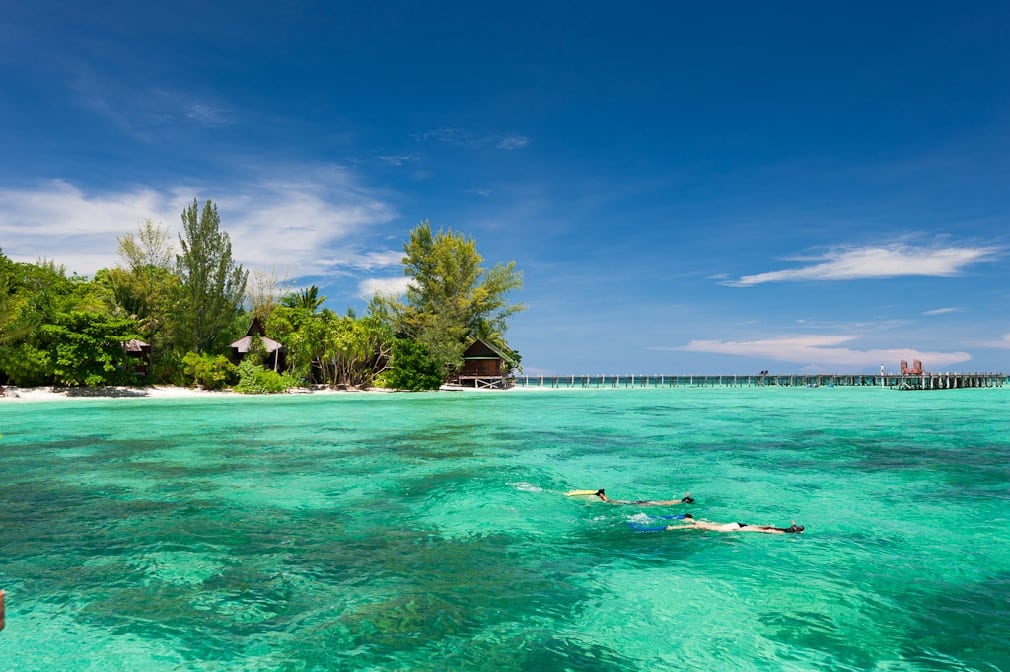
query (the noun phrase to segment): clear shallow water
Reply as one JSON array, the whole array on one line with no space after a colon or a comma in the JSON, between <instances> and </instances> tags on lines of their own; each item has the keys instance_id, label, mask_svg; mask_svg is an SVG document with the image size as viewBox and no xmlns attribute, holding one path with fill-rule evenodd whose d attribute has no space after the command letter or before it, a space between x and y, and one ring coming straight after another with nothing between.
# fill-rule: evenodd
<instances>
[{"instance_id":1,"label":"clear shallow water","mask_svg":"<svg viewBox=\"0 0 1010 672\"><path fill-rule=\"evenodd\" d=\"M1010 389L905 393L873 389L718 389L706 388L260 398L212 400L93 400L0 405L0 586L8 592L7 627L0 634L0 670L644 670L1010 670ZM655 515L685 511L713 520L808 526L805 535L638 532L627 523L663 524ZM601 488L624 499L679 497L690 489L697 504L668 510L611 505L562 495L571 488Z\"/></svg>"}]
</instances>

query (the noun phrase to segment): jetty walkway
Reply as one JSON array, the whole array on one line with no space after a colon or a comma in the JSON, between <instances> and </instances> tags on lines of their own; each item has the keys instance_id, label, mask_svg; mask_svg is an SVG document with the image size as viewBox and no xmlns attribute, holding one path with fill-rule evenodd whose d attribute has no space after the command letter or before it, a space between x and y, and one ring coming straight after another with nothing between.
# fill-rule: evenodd
<instances>
[{"instance_id":1,"label":"jetty walkway","mask_svg":"<svg viewBox=\"0 0 1010 672\"><path fill-rule=\"evenodd\" d=\"M884 387L899 390L931 390L1003 387L1010 375L996 372L966 373L935 373L925 372L920 374L806 374L698 375L583 375L517 376L513 383L519 387L574 388L638 388L661 387L835 387Z\"/></svg>"}]
</instances>

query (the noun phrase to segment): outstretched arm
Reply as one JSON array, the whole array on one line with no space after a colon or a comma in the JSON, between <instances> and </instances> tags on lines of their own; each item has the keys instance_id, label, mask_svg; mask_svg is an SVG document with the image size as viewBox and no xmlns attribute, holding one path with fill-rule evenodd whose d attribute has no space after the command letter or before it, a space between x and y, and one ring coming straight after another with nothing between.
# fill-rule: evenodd
<instances>
[{"instance_id":1,"label":"outstretched arm","mask_svg":"<svg viewBox=\"0 0 1010 672\"><path fill-rule=\"evenodd\" d=\"M691 497L689 491L682 499L658 500L646 500L637 502L633 502L643 506L671 506L685 503L688 504L694 503L695 500Z\"/></svg>"}]
</instances>

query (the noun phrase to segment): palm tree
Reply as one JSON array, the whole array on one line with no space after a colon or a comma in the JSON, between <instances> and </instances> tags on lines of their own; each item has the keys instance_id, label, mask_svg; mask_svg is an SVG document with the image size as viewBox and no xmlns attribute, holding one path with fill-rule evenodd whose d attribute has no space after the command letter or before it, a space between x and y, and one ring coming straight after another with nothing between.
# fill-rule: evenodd
<instances>
[{"instance_id":1,"label":"palm tree","mask_svg":"<svg viewBox=\"0 0 1010 672\"><path fill-rule=\"evenodd\" d=\"M319 289L315 284L298 292L290 292L281 299L281 304L286 307L304 309L309 311L315 313L318 309L325 301L327 297L319 295Z\"/></svg>"}]
</instances>

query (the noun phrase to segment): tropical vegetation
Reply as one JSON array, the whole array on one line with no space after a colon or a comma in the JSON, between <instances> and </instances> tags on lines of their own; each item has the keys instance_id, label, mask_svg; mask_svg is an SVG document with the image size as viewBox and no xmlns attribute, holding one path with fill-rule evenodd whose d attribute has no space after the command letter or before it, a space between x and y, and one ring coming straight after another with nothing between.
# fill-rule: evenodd
<instances>
[{"instance_id":1,"label":"tropical vegetation","mask_svg":"<svg viewBox=\"0 0 1010 672\"><path fill-rule=\"evenodd\" d=\"M460 370L464 348L477 337L508 353L516 367L520 356L508 348L504 336L509 318L524 307L509 301L509 294L523 285L514 261L486 269L473 239L449 230L433 232L428 220L413 228L404 246L403 271L409 283L405 296L375 295L362 318L349 309L343 315L326 307L326 298L315 285L285 290L272 275L246 269L234 259L229 234L223 230L216 205L208 199L201 208L196 199L182 211L178 250L168 230L149 221L117 239L120 263L89 278L68 273L54 261L14 262L0 250L0 383L21 386L88 386L168 384L266 394L308 384L352 388L379 386L403 390L436 389ZM264 333L251 333L250 351L239 361L229 344L247 333L254 317ZM283 357L269 356L264 338L283 343ZM146 343L144 355L125 345L140 342Z\"/></svg>"}]
</instances>

